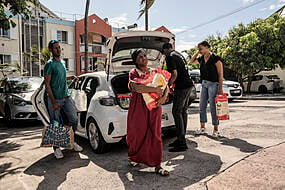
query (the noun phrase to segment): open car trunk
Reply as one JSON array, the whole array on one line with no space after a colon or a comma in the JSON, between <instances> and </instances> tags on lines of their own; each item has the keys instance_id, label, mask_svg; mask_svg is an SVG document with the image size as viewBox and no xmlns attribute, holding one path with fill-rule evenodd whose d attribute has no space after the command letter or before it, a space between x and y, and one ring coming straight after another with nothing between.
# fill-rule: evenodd
<instances>
[{"instance_id":1,"label":"open car trunk","mask_svg":"<svg viewBox=\"0 0 285 190\"><path fill-rule=\"evenodd\" d=\"M111 81L112 88L116 97L116 100L119 106L123 109L127 109L129 108L130 98L130 93L131 93L128 87L129 78L129 74L119 74L121 75L117 75L112 78Z\"/></svg>"}]
</instances>

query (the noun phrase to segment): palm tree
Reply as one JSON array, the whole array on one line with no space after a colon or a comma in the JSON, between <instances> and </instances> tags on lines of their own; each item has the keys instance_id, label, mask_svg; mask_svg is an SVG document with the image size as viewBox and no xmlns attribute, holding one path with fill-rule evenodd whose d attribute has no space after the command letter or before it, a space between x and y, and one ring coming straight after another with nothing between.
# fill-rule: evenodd
<instances>
[{"instance_id":1,"label":"palm tree","mask_svg":"<svg viewBox=\"0 0 285 190\"><path fill-rule=\"evenodd\" d=\"M142 8L139 12L140 14L138 18L139 19L144 13L145 15L145 30L148 31L148 11L153 4L155 0L141 0L140 5L143 6L143 10Z\"/></svg>"},{"instance_id":2,"label":"palm tree","mask_svg":"<svg viewBox=\"0 0 285 190\"><path fill-rule=\"evenodd\" d=\"M89 72L88 71L89 64L88 63L89 59L88 58L88 18L89 10L90 0L86 0L85 16L84 19L84 35L85 51L84 57L85 63L85 73Z\"/></svg>"}]
</instances>

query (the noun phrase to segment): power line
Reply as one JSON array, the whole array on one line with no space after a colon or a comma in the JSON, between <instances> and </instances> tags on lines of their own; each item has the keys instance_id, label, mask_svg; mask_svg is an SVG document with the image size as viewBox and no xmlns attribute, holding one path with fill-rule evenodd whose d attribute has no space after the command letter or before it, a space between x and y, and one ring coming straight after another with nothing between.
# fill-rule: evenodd
<instances>
[{"instance_id":1,"label":"power line","mask_svg":"<svg viewBox=\"0 0 285 190\"><path fill-rule=\"evenodd\" d=\"M217 21L224 18L232 15L239 12L254 6L261 3L265 1L266 0L261 0L257 1L249 5L241 7L233 11L223 15L217 17L213 19L203 23L197 25L193 27L187 29L183 31L176 33L176 35L184 33L190 30L194 30L195 29L203 26Z\"/></svg>"}]
</instances>

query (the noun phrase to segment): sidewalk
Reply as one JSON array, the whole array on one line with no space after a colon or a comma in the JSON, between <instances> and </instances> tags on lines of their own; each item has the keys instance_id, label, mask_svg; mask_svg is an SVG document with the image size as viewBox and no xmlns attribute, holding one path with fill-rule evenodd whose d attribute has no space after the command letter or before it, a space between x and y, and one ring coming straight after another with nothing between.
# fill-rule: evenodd
<instances>
[{"instance_id":1,"label":"sidewalk","mask_svg":"<svg viewBox=\"0 0 285 190\"><path fill-rule=\"evenodd\" d=\"M243 100L285 100L285 93L275 93L273 94L244 94L242 98L239 99Z\"/></svg>"},{"instance_id":2,"label":"sidewalk","mask_svg":"<svg viewBox=\"0 0 285 190\"><path fill-rule=\"evenodd\" d=\"M285 151L285 142L281 143L281 144L268 148L262 150L249 156L228 168L208 181L207 186L209 190L218 190L229 189L233 190L256 189L262 190L263 189L285 189Z\"/></svg>"}]
</instances>

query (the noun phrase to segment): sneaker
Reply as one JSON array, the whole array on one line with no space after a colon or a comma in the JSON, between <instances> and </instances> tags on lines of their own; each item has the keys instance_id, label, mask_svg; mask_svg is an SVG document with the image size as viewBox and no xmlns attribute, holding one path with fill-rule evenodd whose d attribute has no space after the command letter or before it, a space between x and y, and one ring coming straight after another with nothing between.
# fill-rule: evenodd
<instances>
[{"instance_id":1,"label":"sneaker","mask_svg":"<svg viewBox=\"0 0 285 190\"><path fill-rule=\"evenodd\" d=\"M176 146L174 147L169 149L169 152L183 152L187 150L188 148L189 147L185 144L183 145Z\"/></svg>"},{"instance_id":2,"label":"sneaker","mask_svg":"<svg viewBox=\"0 0 285 190\"><path fill-rule=\"evenodd\" d=\"M57 148L54 150L54 154L57 159L60 159L64 157L62 152L60 148Z\"/></svg>"},{"instance_id":3,"label":"sneaker","mask_svg":"<svg viewBox=\"0 0 285 190\"><path fill-rule=\"evenodd\" d=\"M215 138L219 138L221 136L219 131L215 130L214 129L212 136Z\"/></svg>"},{"instance_id":4,"label":"sneaker","mask_svg":"<svg viewBox=\"0 0 285 190\"><path fill-rule=\"evenodd\" d=\"M195 131L195 135L199 135L206 134L206 132L205 128L201 128Z\"/></svg>"},{"instance_id":5,"label":"sneaker","mask_svg":"<svg viewBox=\"0 0 285 190\"><path fill-rule=\"evenodd\" d=\"M83 148L80 146L75 142L74 143L74 151L79 152L83 151Z\"/></svg>"}]
</instances>

